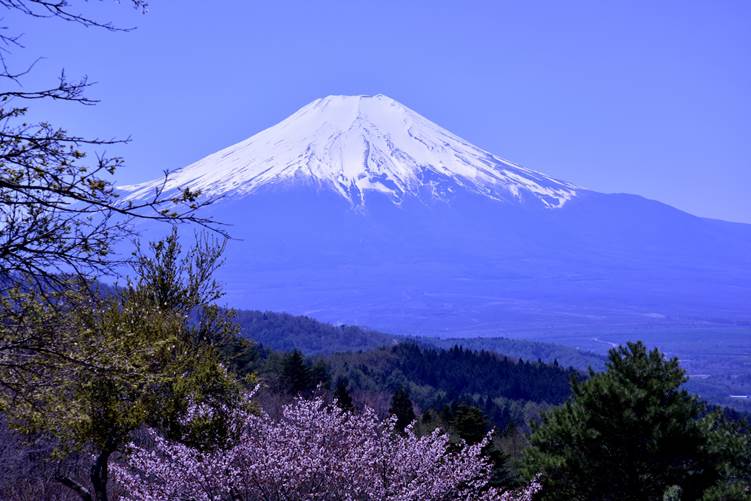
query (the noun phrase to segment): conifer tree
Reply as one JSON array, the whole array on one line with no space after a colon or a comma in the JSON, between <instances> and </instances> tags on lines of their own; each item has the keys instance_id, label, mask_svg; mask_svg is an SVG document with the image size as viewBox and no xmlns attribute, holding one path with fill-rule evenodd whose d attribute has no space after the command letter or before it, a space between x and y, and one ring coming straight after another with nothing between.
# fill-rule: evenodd
<instances>
[{"instance_id":1,"label":"conifer tree","mask_svg":"<svg viewBox=\"0 0 751 501\"><path fill-rule=\"evenodd\" d=\"M329 369L326 363L322 360L318 360L310 367L309 371L311 383L311 389L312 389L319 385L324 389L328 389L330 386L330 380Z\"/></svg>"},{"instance_id":2,"label":"conifer tree","mask_svg":"<svg viewBox=\"0 0 751 501\"><path fill-rule=\"evenodd\" d=\"M283 387L286 392L292 395L298 395L309 391L315 386L312 378L310 369L307 365L301 351L295 350L287 355L283 360L281 378Z\"/></svg>"},{"instance_id":3,"label":"conifer tree","mask_svg":"<svg viewBox=\"0 0 751 501\"><path fill-rule=\"evenodd\" d=\"M479 443L484 440L491 429L491 425L487 417L480 408L461 402L446 408L450 432L471 445ZM484 456L488 459L492 466L491 485L498 487L507 487L512 476L507 466L509 459L494 440L487 443L483 450Z\"/></svg>"},{"instance_id":4,"label":"conifer tree","mask_svg":"<svg viewBox=\"0 0 751 501\"><path fill-rule=\"evenodd\" d=\"M352 398L349 392L347 378L341 377L337 379L334 395L338 406L343 410L348 412L352 412L355 410Z\"/></svg>"},{"instance_id":5,"label":"conifer tree","mask_svg":"<svg viewBox=\"0 0 751 501\"><path fill-rule=\"evenodd\" d=\"M455 433L469 444L474 444L480 442L486 435L490 429L490 424L484 414L479 408L463 403L458 403L452 407L452 414L450 424Z\"/></svg>"},{"instance_id":6,"label":"conifer tree","mask_svg":"<svg viewBox=\"0 0 751 501\"><path fill-rule=\"evenodd\" d=\"M402 431L417 418L414 411L412 402L409 397L408 393L404 387L399 387L393 395L389 411L390 415L396 416L397 420L396 425L397 430Z\"/></svg>"},{"instance_id":7,"label":"conifer tree","mask_svg":"<svg viewBox=\"0 0 751 501\"><path fill-rule=\"evenodd\" d=\"M716 414L708 414L699 400L681 388L687 379L676 358L666 360L658 350L648 351L640 341L610 350L606 373L590 373L589 379L583 383L573 382L573 395L571 399L545 416L542 425L531 435L531 447L526 451L524 471L530 478L540 473L543 486L540 498L546 500L658 500L680 492L680 499L707 499L711 491L716 499L737 499L725 496L728 490L747 493L741 499L748 499L749 476L748 459L751 455L747 436L732 433Z\"/></svg>"}]
</instances>

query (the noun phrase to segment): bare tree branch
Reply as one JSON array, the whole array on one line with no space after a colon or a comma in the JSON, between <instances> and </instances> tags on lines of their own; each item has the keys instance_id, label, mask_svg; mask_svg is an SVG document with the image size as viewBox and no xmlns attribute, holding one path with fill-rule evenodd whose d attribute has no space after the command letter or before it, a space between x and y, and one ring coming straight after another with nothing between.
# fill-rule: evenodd
<instances>
[{"instance_id":1,"label":"bare tree branch","mask_svg":"<svg viewBox=\"0 0 751 501\"><path fill-rule=\"evenodd\" d=\"M107 156L101 149L113 145L127 143L129 139L83 138L46 122L30 123L25 120L29 109L23 104L44 100L73 102L85 105L94 105L98 101L85 95L92 84L85 76L77 80L69 80L63 70L56 84L48 88L28 90L22 88L20 79L34 67L14 73L8 69L3 53L23 47L19 35L9 34L7 28L0 28L0 78L17 88L0 89L0 291L14 284L21 277L35 285L62 285L72 273L84 282L114 272L116 263L112 251L117 242L133 235L132 222L141 219L163 222L189 222L226 235L217 222L198 215L196 211L214 201L188 189L165 192L167 172L163 184L155 189L151 197L137 201L122 202L111 178L124 165L123 158ZM71 0L0 0L0 7L36 18L55 18L85 26L114 31L129 30L88 16L73 6ZM134 7L143 11L146 7L145 0L129 0Z\"/></svg>"}]
</instances>

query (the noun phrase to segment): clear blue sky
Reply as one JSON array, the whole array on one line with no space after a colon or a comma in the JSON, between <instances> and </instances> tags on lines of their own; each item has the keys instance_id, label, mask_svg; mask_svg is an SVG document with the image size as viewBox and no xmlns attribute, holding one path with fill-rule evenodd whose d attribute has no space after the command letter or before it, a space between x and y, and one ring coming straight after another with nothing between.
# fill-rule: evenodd
<instances>
[{"instance_id":1,"label":"clear blue sky","mask_svg":"<svg viewBox=\"0 0 751 501\"><path fill-rule=\"evenodd\" d=\"M149 13L142 17L123 5L93 2L87 8L138 30L128 33L107 33L54 21L6 17L6 22L25 34L25 50L16 52L18 63L37 54L46 56L26 85L31 87L64 66L70 75L86 73L99 83L92 93L103 101L97 108L45 105L41 112L74 131L109 136L132 135L134 142L122 151L130 165L119 177L124 183L153 178L164 168L177 168L276 123L307 102L328 94L387 94L474 143L518 163L599 191L636 193L665 202L698 215L751 223L751 2L746 0L666 1L393 1L257 1L153 0Z\"/></svg>"}]
</instances>

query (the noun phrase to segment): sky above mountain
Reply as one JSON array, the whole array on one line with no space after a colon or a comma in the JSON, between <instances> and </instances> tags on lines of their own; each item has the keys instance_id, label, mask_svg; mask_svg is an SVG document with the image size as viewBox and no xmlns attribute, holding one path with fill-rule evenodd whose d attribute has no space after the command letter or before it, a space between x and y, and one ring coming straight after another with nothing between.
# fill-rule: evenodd
<instances>
[{"instance_id":1,"label":"sky above mountain","mask_svg":"<svg viewBox=\"0 0 751 501\"><path fill-rule=\"evenodd\" d=\"M330 94L387 94L479 147L536 170L598 191L637 193L703 216L751 223L751 121L751 67L744 63L751 58L751 3L740 1L700 2L395 2L203 2L187 0L179 2L154 1L146 17L130 11L124 4L94 3L87 7L107 18L138 29L128 33L107 33L50 20L9 18L10 25L24 33L25 50L16 50L12 61L21 66L39 55L45 56L25 82L29 88L42 86L64 66L70 75L88 74L98 84L91 92L103 102L94 109L68 105L40 105L33 112L83 134L133 137L132 144L114 151L127 157L130 167L118 179L127 184L155 177L161 170L179 168L269 127L312 100Z\"/></svg>"}]
</instances>

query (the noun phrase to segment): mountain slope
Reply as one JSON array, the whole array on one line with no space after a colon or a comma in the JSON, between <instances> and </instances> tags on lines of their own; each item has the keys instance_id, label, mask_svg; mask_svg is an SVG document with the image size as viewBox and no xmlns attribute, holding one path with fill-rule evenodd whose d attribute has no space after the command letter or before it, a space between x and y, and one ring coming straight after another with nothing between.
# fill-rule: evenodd
<instances>
[{"instance_id":1,"label":"mountain slope","mask_svg":"<svg viewBox=\"0 0 751 501\"><path fill-rule=\"evenodd\" d=\"M238 310L235 315L235 320L239 326L241 335L273 350L282 351L298 350L307 355L364 350L393 345L406 339L354 326L336 326L320 322L305 316L296 316L284 313Z\"/></svg>"},{"instance_id":2,"label":"mountain slope","mask_svg":"<svg viewBox=\"0 0 751 501\"><path fill-rule=\"evenodd\" d=\"M751 325L751 226L704 219L638 196L598 193L519 167L470 144L387 97L329 97L315 101L276 126L175 172L168 188L186 185L223 197L205 213L227 223L233 238L220 279L228 286L228 303L239 308L286 311L331 322L367 326L398 335L556 337L556 342L565 342L564 335L572 336L571 345L613 330L635 331L647 327L673 333L679 329ZM129 197L144 197L155 184L146 183L129 188Z\"/></svg>"}]
</instances>

